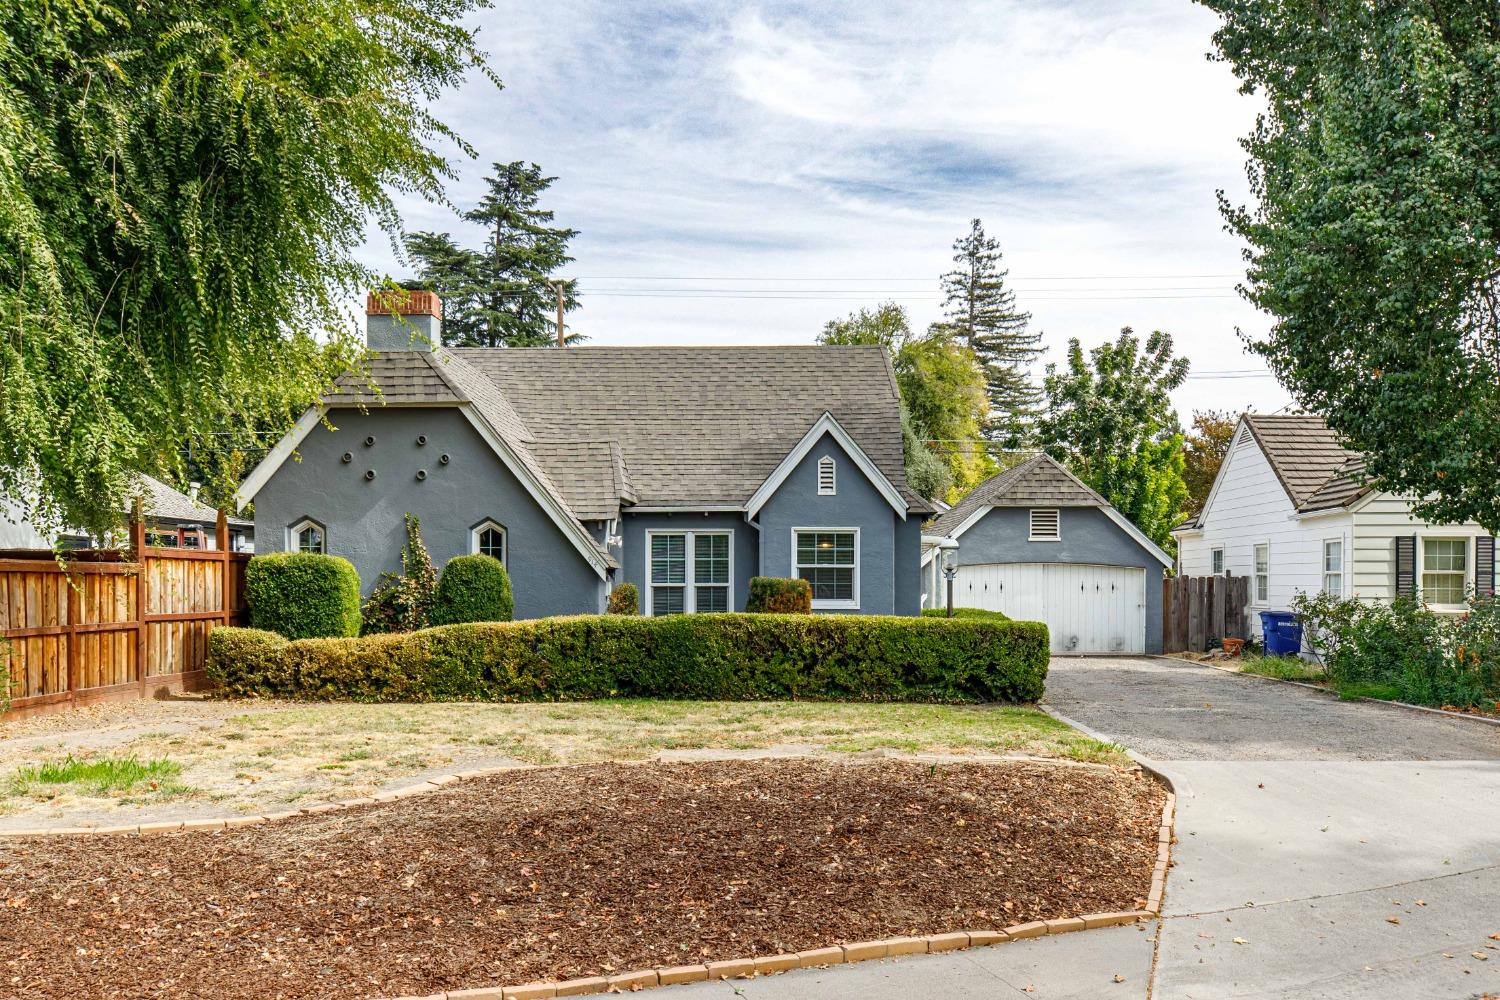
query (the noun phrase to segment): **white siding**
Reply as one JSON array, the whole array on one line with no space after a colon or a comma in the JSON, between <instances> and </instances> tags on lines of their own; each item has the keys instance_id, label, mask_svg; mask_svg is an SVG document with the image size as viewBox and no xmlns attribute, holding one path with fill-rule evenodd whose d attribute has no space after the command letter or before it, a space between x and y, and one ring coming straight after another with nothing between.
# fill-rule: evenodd
<instances>
[{"instance_id":1,"label":"white siding","mask_svg":"<svg viewBox=\"0 0 1500 1000\"><path fill-rule=\"evenodd\" d=\"M1378 493L1355 505L1353 515L1353 586L1355 595L1368 600L1391 600L1395 595L1394 539L1399 536L1474 538L1488 533L1473 522L1460 525L1431 525L1413 518L1407 501L1387 493ZM1470 587L1474 582L1474 544L1469 544L1468 570Z\"/></svg>"},{"instance_id":2,"label":"white siding","mask_svg":"<svg viewBox=\"0 0 1500 1000\"><path fill-rule=\"evenodd\" d=\"M1248 428L1242 423L1232 445L1198 532L1179 535L1179 571L1188 576L1212 575L1211 552L1216 546L1224 549L1224 569L1234 576L1253 576L1254 545L1269 542L1270 549L1268 601L1256 603L1253 578L1251 582L1250 628L1258 629L1259 621L1254 612L1261 610L1289 610L1294 594L1322 590L1322 546L1324 539L1343 539L1348 552L1351 518L1347 513L1304 519L1296 518L1292 503Z\"/></svg>"},{"instance_id":3,"label":"white siding","mask_svg":"<svg viewBox=\"0 0 1500 1000\"><path fill-rule=\"evenodd\" d=\"M8 500L0 499L0 549L17 548L51 548L52 540L38 533L32 524L22 516L19 506Z\"/></svg>"}]
</instances>

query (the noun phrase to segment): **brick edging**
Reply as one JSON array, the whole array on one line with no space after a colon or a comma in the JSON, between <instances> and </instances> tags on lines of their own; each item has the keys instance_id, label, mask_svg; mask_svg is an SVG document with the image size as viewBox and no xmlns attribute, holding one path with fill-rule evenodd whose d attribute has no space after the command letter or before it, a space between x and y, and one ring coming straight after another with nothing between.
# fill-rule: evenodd
<instances>
[{"instance_id":1,"label":"brick edging","mask_svg":"<svg viewBox=\"0 0 1500 1000\"><path fill-rule=\"evenodd\" d=\"M693 965L663 967L549 983L537 982L512 986L492 986L448 991L424 996L398 997L393 1000L536 1000L638 990L678 984L757 977L803 968L815 968L916 954L935 954L962 949L997 945L1016 940L1131 924L1160 917L1174 829L1176 796L1167 777L1152 770L1168 787L1158 829L1157 856L1145 908L1137 910L1101 913L1017 924L996 930L961 931L851 943L793 953L725 960Z\"/></svg>"}]
</instances>

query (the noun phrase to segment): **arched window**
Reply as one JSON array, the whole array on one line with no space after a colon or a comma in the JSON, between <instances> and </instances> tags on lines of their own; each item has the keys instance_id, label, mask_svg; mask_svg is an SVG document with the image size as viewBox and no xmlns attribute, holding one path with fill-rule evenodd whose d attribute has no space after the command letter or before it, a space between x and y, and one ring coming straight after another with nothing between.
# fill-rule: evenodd
<instances>
[{"instance_id":1,"label":"arched window","mask_svg":"<svg viewBox=\"0 0 1500 1000\"><path fill-rule=\"evenodd\" d=\"M292 551L322 554L326 553L326 531L322 525L309 519L305 519L293 525L289 531L289 547Z\"/></svg>"},{"instance_id":2,"label":"arched window","mask_svg":"<svg viewBox=\"0 0 1500 1000\"><path fill-rule=\"evenodd\" d=\"M836 466L834 458L830 456L824 456L818 462L818 495L836 495Z\"/></svg>"},{"instance_id":3,"label":"arched window","mask_svg":"<svg viewBox=\"0 0 1500 1000\"><path fill-rule=\"evenodd\" d=\"M485 520L471 529L471 539L470 550L472 554L484 554L495 558L503 563L508 561L506 530L503 526L492 520Z\"/></svg>"}]
</instances>

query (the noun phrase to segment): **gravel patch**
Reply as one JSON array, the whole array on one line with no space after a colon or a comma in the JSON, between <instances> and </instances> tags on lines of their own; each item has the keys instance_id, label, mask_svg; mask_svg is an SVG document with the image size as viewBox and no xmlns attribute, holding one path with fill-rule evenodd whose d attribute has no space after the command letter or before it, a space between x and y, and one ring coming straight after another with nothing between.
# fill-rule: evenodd
<instances>
[{"instance_id":1,"label":"gravel patch","mask_svg":"<svg viewBox=\"0 0 1500 1000\"><path fill-rule=\"evenodd\" d=\"M1134 908L1149 888L1164 790L1140 771L1024 762L946 765L890 761L766 761L531 768L459 785L438 794L225 832L136 839L71 838L11 844L0 857L0 946L7 992L34 998L118 997L335 998L414 994L803 950L845 942Z\"/></svg>"},{"instance_id":2,"label":"gravel patch","mask_svg":"<svg viewBox=\"0 0 1500 1000\"><path fill-rule=\"evenodd\" d=\"M1119 738L1131 748L1155 760L1500 760L1500 728L1369 702L1344 702L1319 691L1166 659L1128 658L1053 658L1043 703L1094 730Z\"/></svg>"}]
</instances>

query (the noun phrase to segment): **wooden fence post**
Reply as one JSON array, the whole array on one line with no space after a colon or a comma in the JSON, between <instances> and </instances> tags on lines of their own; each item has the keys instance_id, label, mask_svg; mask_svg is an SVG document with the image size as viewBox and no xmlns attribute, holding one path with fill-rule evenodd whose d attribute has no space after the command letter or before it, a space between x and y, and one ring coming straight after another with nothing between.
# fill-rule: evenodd
<instances>
[{"instance_id":1,"label":"wooden fence post","mask_svg":"<svg viewBox=\"0 0 1500 1000\"><path fill-rule=\"evenodd\" d=\"M134 622L136 630L136 677L141 696L145 697L147 680L146 665L148 654L148 634L146 621L147 587L146 536L142 510L139 500L133 506L130 530L132 555L137 565L135 589L135 609Z\"/></svg>"},{"instance_id":2,"label":"wooden fence post","mask_svg":"<svg viewBox=\"0 0 1500 1000\"><path fill-rule=\"evenodd\" d=\"M219 509L217 513L215 530L219 555L221 590L220 602L222 608L221 625L231 625L231 603L230 599L231 587L231 566L227 517L225 510Z\"/></svg>"}]
</instances>

